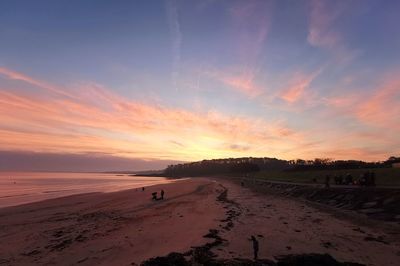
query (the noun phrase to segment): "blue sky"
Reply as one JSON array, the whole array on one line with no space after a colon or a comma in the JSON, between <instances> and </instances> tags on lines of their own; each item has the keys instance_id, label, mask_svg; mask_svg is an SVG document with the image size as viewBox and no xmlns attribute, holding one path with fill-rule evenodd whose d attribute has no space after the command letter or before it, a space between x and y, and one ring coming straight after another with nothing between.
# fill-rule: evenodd
<instances>
[{"instance_id":1,"label":"blue sky","mask_svg":"<svg viewBox=\"0 0 400 266\"><path fill-rule=\"evenodd\" d=\"M87 154L93 152L116 156L154 160L192 160L230 156L274 156L287 159L323 157L349 159L382 160L391 155L399 153L399 134L400 35L398 30L400 1L170 1L1 1L0 9L0 87L4 100L0 115L7 118L7 122L0 122L3 138L0 149L8 150ZM79 117L66 111L58 113L60 123L47 127L52 111L50 106L45 110L31 110L32 117L21 116L11 120L9 114L22 112L26 108L11 102L15 96L51 106L61 103L80 109L96 109L126 125L132 123L133 127L111 128L95 117ZM81 148L81 137L100 138L108 144L102 149L90 147ZM32 127L36 128L38 141L23 142ZM189 134L178 131L182 126L194 130ZM69 141L67 146L57 145L58 138ZM9 140L14 137L21 138L21 144ZM90 118L96 121L95 125L88 125ZM178 149L172 144L177 142L183 145ZM208 140L195 142L206 135ZM65 98L66 93L77 97ZM159 117L151 116L159 111ZM49 137L55 139L47 143Z\"/></svg>"}]
</instances>

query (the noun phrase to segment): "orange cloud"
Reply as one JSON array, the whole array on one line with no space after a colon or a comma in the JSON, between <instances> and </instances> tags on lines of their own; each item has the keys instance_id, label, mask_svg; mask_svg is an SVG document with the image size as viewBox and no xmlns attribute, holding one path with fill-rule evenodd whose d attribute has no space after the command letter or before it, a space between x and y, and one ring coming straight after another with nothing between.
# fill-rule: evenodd
<instances>
[{"instance_id":1,"label":"orange cloud","mask_svg":"<svg viewBox=\"0 0 400 266\"><path fill-rule=\"evenodd\" d=\"M81 84L75 87L75 98L64 96L48 94L44 97L39 94L32 96L19 92L11 92L0 90L0 149L37 151L46 152L69 152L74 153L103 152L114 155L148 159L165 159L196 160L208 158L253 155L278 154L285 156L279 151L298 143L302 138L301 134L296 133L281 122L268 122L264 120L247 117L226 115L216 111L200 112L194 112L181 109L147 104L125 99L96 84ZM176 143L181 143L178 149ZM264 150L258 149L263 145ZM27 82L32 83L29 78ZM241 149L237 147L247 147Z\"/></svg>"},{"instance_id":2,"label":"orange cloud","mask_svg":"<svg viewBox=\"0 0 400 266\"><path fill-rule=\"evenodd\" d=\"M309 85L310 81L306 80L302 80L297 83L293 85L292 85L288 88L282 93L281 98L290 103L291 103L295 102L301 98L305 90Z\"/></svg>"},{"instance_id":3,"label":"orange cloud","mask_svg":"<svg viewBox=\"0 0 400 266\"><path fill-rule=\"evenodd\" d=\"M257 85L255 81L255 71L251 69L247 70L235 71L208 71L201 73L204 75L212 78L223 84L229 88L238 92L250 98L253 98L262 94L264 91L263 87Z\"/></svg>"},{"instance_id":4,"label":"orange cloud","mask_svg":"<svg viewBox=\"0 0 400 266\"><path fill-rule=\"evenodd\" d=\"M27 94L21 91L0 90L0 150L10 150L65 153L102 153L133 158L152 159L195 160L224 157L259 156L272 156L289 159L302 157L307 159L324 155L335 158L348 158L354 155L361 159L383 159L383 150L392 151L391 147L398 143L389 131L399 133L399 129L389 124L398 121L398 82L391 78L371 96L360 100L347 101L343 100L331 101L342 108L346 108L350 114L359 119L374 125L385 126L387 130L383 133L359 130L350 134L345 130L309 129L297 130L288 126L284 121L275 120L269 121L260 118L230 115L211 110L198 112L128 100L95 83L80 84L68 90L76 93L74 98L60 94ZM345 147L341 151L336 147ZM386 106L393 106L388 110ZM350 107L354 107L352 114Z\"/></svg>"},{"instance_id":5,"label":"orange cloud","mask_svg":"<svg viewBox=\"0 0 400 266\"><path fill-rule=\"evenodd\" d=\"M283 91L280 95L280 97L284 100L289 103L293 103L300 100L305 94L306 89L310 86L311 82L317 77L322 70L322 69L319 70L309 75L305 75L301 73L297 73L289 80L289 84Z\"/></svg>"},{"instance_id":6,"label":"orange cloud","mask_svg":"<svg viewBox=\"0 0 400 266\"><path fill-rule=\"evenodd\" d=\"M393 74L387 75L376 88L371 91L368 91L356 93L348 93L344 95L336 97L326 98L323 100L326 105L335 109L331 110L336 114L338 114L353 117L355 118L364 124L372 126L387 128L389 129L398 128L397 125L400 124L400 79L397 72Z\"/></svg>"},{"instance_id":7,"label":"orange cloud","mask_svg":"<svg viewBox=\"0 0 400 266\"><path fill-rule=\"evenodd\" d=\"M351 92L344 93L340 96L323 99L323 101L326 105L325 116L325 120L337 121L335 124L341 121L345 122L343 128L339 127L335 127L325 131L325 139L336 139L331 145L326 147L326 151L330 151L338 157L350 158L352 156L369 160L383 160L391 155L395 155L399 153L400 141L398 137L400 133L400 81L398 71L394 71L392 74L384 76L379 85L372 89L368 88L357 93Z\"/></svg>"},{"instance_id":8,"label":"orange cloud","mask_svg":"<svg viewBox=\"0 0 400 266\"><path fill-rule=\"evenodd\" d=\"M28 83L37 87L51 91L57 94L64 95L64 96L73 97L72 95L62 90L62 89L43 81L38 80L25 75L21 73L4 68L0 67L0 74L1 74L10 79L22 81Z\"/></svg>"},{"instance_id":9,"label":"orange cloud","mask_svg":"<svg viewBox=\"0 0 400 266\"><path fill-rule=\"evenodd\" d=\"M397 75L397 77L390 77L381 87L374 91L372 95L368 98L362 98L359 104L356 109L356 116L362 121L368 124L371 124L389 127L395 127L399 128L400 120L400 80Z\"/></svg>"},{"instance_id":10,"label":"orange cloud","mask_svg":"<svg viewBox=\"0 0 400 266\"><path fill-rule=\"evenodd\" d=\"M246 76L229 76L221 77L221 81L225 84L250 97L254 97L262 93L262 89L256 85L254 83L253 78L250 74Z\"/></svg>"}]
</instances>

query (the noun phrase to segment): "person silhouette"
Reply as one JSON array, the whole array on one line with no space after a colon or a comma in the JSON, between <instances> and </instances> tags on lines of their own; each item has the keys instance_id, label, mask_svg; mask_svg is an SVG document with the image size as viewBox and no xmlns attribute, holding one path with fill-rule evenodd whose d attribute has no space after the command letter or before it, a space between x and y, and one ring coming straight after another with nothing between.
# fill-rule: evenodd
<instances>
[{"instance_id":1,"label":"person silhouette","mask_svg":"<svg viewBox=\"0 0 400 266\"><path fill-rule=\"evenodd\" d=\"M330 175L326 175L325 180L325 187L328 188L330 187Z\"/></svg>"},{"instance_id":2,"label":"person silhouette","mask_svg":"<svg viewBox=\"0 0 400 266\"><path fill-rule=\"evenodd\" d=\"M161 199L164 199L164 192L165 194L164 190L161 190L161 194L160 192L161 196Z\"/></svg>"},{"instance_id":3,"label":"person silhouette","mask_svg":"<svg viewBox=\"0 0 400 266\"><path fill-rule=\"evenodd\" d=\"M258 241L253 234L251 237L252 244L253 244L254 260L257 260L258 258L259 245Z\"/></svg>"},{"instance_id":4,"label":"person silhouette","mask_svg":"<svg viewBox=\"0 0 400 266\"><path fill-rule=\"evenodd\" d=\"M152 200L157 200L157 192L153 192L152 195Z\"/></svg>"}]
</instances>

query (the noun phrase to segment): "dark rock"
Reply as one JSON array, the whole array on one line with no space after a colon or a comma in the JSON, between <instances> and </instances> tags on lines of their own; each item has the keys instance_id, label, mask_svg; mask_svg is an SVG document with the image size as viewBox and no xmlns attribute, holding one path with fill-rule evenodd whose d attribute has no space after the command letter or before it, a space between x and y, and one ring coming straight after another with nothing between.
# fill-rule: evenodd
<instances>
[{"instance_id":1,"label":"dark rock","mask_svg":"<svg viewBox=\"0 0 400 266\"><path fill-rule=\"evenodd\" d=\"M207 234L202 237L207 238L217 238L218 236L218 230L214 229L210 229L208 234Z\"/></svg>"},{"instance_id":2,"label":"dark rock","mask_svg":"<svg viewBox=\"0 0 400 266\"><path fill-rule=\"evenodd\" d=\"M388 205L395 202L397 200L393 197L389 198L388 198L383 201L383 205Z\"/></svg>"},{"instance_id":3,"label":"dark rock","mask_svg":"<svg viewBox=\"0 0 400 266\"><path fill-rule=\"evenodd\" d=\"M363 204L363 208L367 208L366 209L374 207L378 204L376 201L372 201L374 202L367 202Z\"/></svg>"},{"instance_id":4,"label":"dark rock","mask_svg":"<svg viewBox=\"0 0 400 266\"><path fill-rule=\"evenodd\" d=\"M164 257L160 257L152 258L140 264L143 266L187 266L191 265L186 260L183 254L173 252L168 255Z\"/></svg>"},{"instance_id":5,"label":"dark rock","mask_svg":"<svg viewBox=\"0 0 400 266\"><path fill-rule=\"evenodd\" d=\"M368 209L362 209L361 212L367 214L373 214L381 212L385 211L384 210L379 208L370 208Z\"/></svg>"},{"instance_id":6,"label":"dark rock","mask_svg":"<svg viewBox=\"0 0 400 266\"><path fill-rule=\"evenodd\" d=\"M333 244L331 242L327 241L328 242L323 242L322 245L323 246L326 248L332 248L333 246Z\"/></svg>"},{"instance_id":7,"label":"dark rock","mask_svg":"<svg viewBox=\"0 0 400 266\"><path fill-rule=\"evenodd\" d=\"M344 262L342 263L335 260L334 258L327 254L302 254L298 255L289 255L277 257L278 263L277 261L277 266L364 266L361 264L348 262Z\"/></svg>"},{"instance_id":8,"label":"dark rock","mask_svg":"<svg viewBox=\"0 0 400 266\"><path fill-rule=\"evenodd\" d=\"M371 236L368 236L363 239L366 241L373 241L382 243L387 245L388 244L390 243L386 242L382 236L375 237Z\"/></svg>"}]
</instances>

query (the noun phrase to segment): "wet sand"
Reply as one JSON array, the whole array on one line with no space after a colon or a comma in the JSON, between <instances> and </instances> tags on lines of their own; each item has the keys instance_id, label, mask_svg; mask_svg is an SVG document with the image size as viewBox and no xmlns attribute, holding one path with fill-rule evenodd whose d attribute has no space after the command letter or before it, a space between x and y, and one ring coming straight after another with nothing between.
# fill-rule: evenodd
<instances>
[{"instance_id":1,"label":"wet sand","mask_svg":"<svg viewBox=\"0 0 400 266\"><path fill-rule=\"evenodd\" d=\"M209 228L214 227L223 216L221 208L215 200L216 183L205 179L179 181L174 183L149 187L144 192L136 189L112 193L97 193L77 195L24 205L0 209L0 265L130 265L155 256L165 255L173 251L183 252L188 250L191 246L204 244L207 240L201 237L207 233ZM151 201L151 192L165 190L165 200Z\"/></svg>"},{"instance_id":2,"label":"wet sand","mask_svg":"<svg viewBox=\"0 0 400 266\"><path fill-rule=\"evenodd\" d=\"M0 265L133 265L156 256L165 256L171 252L185 253L193 248L213 242L213 238L203 238L213 228L221 241L210 247L210 251L222 259L242 258L251 259L253 255L251 242L247 239L252 235L256 235L260 245L259 257L263 259L276 260L277 256L289 254L316 253L328 253L338 260L362 263L368 265L397 265L400 260L400 231L398 225L374 221L352 214L340 215L331 209L284 197L259 194L224 179L195 178L169 184L150 187L143 192L135 189L111 193L95 193L78 195L13 207L0 209ZM150 201L152 191L166 190L166 199L162 201Z\"/></svg>"}]
</instances>

